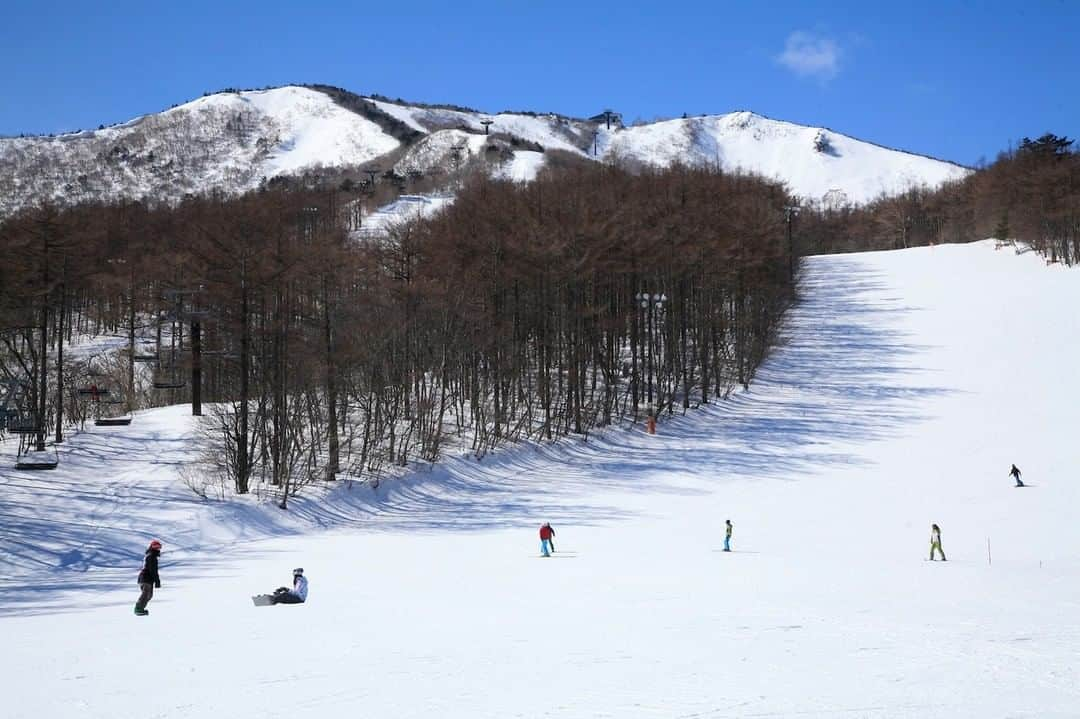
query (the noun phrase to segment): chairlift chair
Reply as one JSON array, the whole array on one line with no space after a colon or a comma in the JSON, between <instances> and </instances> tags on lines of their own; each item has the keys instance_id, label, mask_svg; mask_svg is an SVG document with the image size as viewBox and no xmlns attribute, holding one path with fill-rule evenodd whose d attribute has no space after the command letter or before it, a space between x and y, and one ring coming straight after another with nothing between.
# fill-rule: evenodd
<instances>
[{"instance_id":1,"label":"chairlift chair","mask_svg":"<svg viewBox=\"0 0 1080 719\"><path fill-rule=\"evenodd\" d=\"M19 382L7 382L7 390L0 404L0 428L11 434L26 435L37 434L41 429L41 423L37 422L36 414L27 403L27 384Z\"/></svg>"},{"instance_id":2,"label":"chairlift chair","mask_svg":"<svg viewBox=\"0 0 1080 719\"><path fill-rule=\"evenodd\" d=\"M30 450L17 456L15 468L21 470L55 470L59 464L58 455L54 447L51 451L47 450L39 452L35 450Z\"/></svg>"},{"instance_id":3,"label":"chairlift chair","mask_svg":"<svg viewBox=\"0 0 1080 719\"><path fill-rule=\"evenodd\" d=\"M172 377L160 379L155 379L152 384L152 388L160 390L171 390L184 388L186 386L186 382L179 380L174 374Z\"/></svg>"},{"instance_id":4,"label":"chairlift chair","mask_svg":"<svg viewBox=\"0 0 1080 719\"><path fill-rule=\"evenodd\" d=\"M16 458L15 468L22 470L52 470L57 468L59 460L55 445L50 445L47 449L40 451L33 449L33 440L25 436L20 439L20 444Z\"/></svg>"},{"instance_id":5,"label":"chairlift chair","mask_svg":"<svg viewBox=\"0 0 1080 719\"><path fill-rule=\"evenodd\" d=\"M95 419L94 424L97 426L126 426L131 424L133 418L129 415L123 415L125 416L111 417L102 417Z\"/></svg>"},{"instance_id":6,"label":"chairlift chair","mask_svg":"<svg viewBox=\"0 0 1080 719\"><path fill-rule=\"evenodd\" d=\"M98 410L94 422L95 426L126 426L131 424L132 418L130 412L124 412L111 416L102 416L101 405L111 407L128 404L125 397L115 394L109 400L99 400L98 405Z\"/></svg>"},{"instance_id":7,"label":"chairlift chair","mask_svg":"<svg viewBox=\"0 0 1080 719\"><path fill-rule=\"evenodd\" d=\"M200 353L203 358L212 358L216 357L227 360L239 360L239 353L233 350L217 349L212 350L204 350Z\"/></svg>"},{"instance_id":8,"label":"chairlift chair","mask_svg":"<svg viewBox=\"0 0 1080 719\"><path fill-rule=\"evenodd\" d=\"M43 431L42 423L38 421L36 414L27 403L28 388L27 383L10 381L5 383L7 388L0 404L0 429L12 434L25 436L38 434Z\"/></svg>"},{"instance_id":9,"label":"chairlift chair","mask_svg":"<svg viewBox=\"0 0 1080 719\"><path fill-rule=\"evenodd\" d=\"M9 419L7 423L6 432L13 434L28 435L37 434L40 429L39 425L31 418L20 417L18 416L14 419Z\"/></svg>"}]
</instances>

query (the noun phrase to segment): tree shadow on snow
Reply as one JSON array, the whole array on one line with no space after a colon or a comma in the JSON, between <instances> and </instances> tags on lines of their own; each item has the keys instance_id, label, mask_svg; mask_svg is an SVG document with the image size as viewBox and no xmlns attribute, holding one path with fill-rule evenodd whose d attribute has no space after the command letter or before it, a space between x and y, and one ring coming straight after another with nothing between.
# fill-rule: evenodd
<instances>
[{"instance_id":1,"label":"tree shadow on snow","mask_svg":"<svg viewBox=\"0 0 1080 719\"><path fill-rule=\"evenodd\" d=\"M133 582L147 538L159 535L170 548L170 575L182 578L188 570L206 572L207 561L226 561L232 552L222 546L323 528L355 526L374 532L434 532L526 527L548 519L557 524L577 525L615 522L633 515L606 492L705 495L732 481L795 480L807 472L861 461L843 447L883 439L925 419L926 399L952 390L925 383L929 374L915 365L923 349L891 325L918 309L883 295L882 279L855 259L832 257L804 262L800 304L792 310L781 333L788 340L764 363L750 389L681 416L663 418L656 436L645 436L640 427L612 428L585 441L571 438L554 445L532 443L499 451L481 460L459 456L379 486L345 482L291 499L288 512L258 501L205 502L175 480L175 467L188 459L191 441L168 431L141 428L138 420L124 432L83 432L62 449L62 471L43 473L7 471L0 473L0 567L18 569L17 579L0 578L5 600L0 616L56 610L69 592L103 592ZM107 466L117 479L109 484L83 481Z\"/></svg>"},{"instance_id":2,"label":"tree shadow on snow","mask_svg":"<svg viewBox=\"0 0 1080 719\"><path fill-rule=\"evenodd\" d=\"M554 445L530 443L497 452L479 461L467 456L448 459L429 471L413 473L403 480L385 480L376 492L367 487L336 491L332 501L303 500L290 505L312 523L338 526L361 517L366 531L434 531L522 527L547 519L565 524L599 524L626 518L631 513L603 500L607 491L659 494L707 494L729 481L772 479L794 480L807 471L860 462L859 456L842 448L884 439L925 418L926 400L953 390L925 383L930 374L914 365L923 349L889 325L918 309L881 296L887 288L876 274L854 259L830 258L825 262L808 262L800 285L805 299L792 312L782 332L788 341L761 367L750 391L661 422L659 434L647 438L639 427L610 429L585 441L571 438Z\"/></svg>"}]
</instances>

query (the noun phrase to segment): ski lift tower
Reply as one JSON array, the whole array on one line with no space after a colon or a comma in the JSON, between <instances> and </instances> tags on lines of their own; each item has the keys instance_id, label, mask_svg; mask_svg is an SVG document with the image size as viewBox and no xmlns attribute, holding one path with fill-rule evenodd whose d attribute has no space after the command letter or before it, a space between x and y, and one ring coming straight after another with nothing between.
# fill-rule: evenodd
<instances>
[{"instance_id":1,"label":"ski lift tower","mask_svg":"<svg viewBox=\"0 0 1080 719\"><path fill-rule=\"evenodd\" d=\"M180 377L177 370L177 360L183 348L177 346L175 339L175 327L182 326L185 320L190 324L191 379L192 393L191 402L193 416L202 416L201 386L202 382L202 323L209 315L209 311L200 307L198 297L204 288L201 283L192 287L183 289L173 288L164 290L165 297L172 299L174 305L171 316L174 328L173 335L170 339L170 373L168 377L155 379L153 385L155 389L165 389L169 390L182 388L187 385ZM159 370L161 365L159 348Z\"/></svg>"},{"instance_id":2,"label":"ski lift tower","mask_svg":"<svg viewBox=\"0 0 1080 719\"><path fill-rule=\"evenodd\" d=\"M463 140L451 146L450 150L452 162L454 166L454 171L457 172L461 168L468 146L467 141Z\"/></svg>"},{"instance_id":3,"label":"ski lift tower","mask_svg":"<svg viewBox=\"0 0 1080 719\"><path fill-rule=\"evenodd\" d=\"M485 118L480 120L480 124L484 126L484 132L485 136L489 134L489 127L493 124L494 120L490 118Z\"/></svg>"}]
</instances>

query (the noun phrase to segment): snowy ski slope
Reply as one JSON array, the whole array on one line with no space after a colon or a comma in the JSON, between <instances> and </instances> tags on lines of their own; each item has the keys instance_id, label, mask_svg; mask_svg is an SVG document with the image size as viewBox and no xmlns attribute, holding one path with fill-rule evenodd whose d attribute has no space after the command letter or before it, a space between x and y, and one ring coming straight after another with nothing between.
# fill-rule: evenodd
<instances>
[{"instance_id":1,"label":"snowy ski slope","mask_svg":"<svg viewBox=\"0 0 1080 719\"><path fill-rule=\"evenodd\" d=\"M1071 369L1080 336L1078 270L1046 266L1038 257L980 243L807 259L800 303L785 329L789 342L768 361L748 393L660 424L657 436L619 429L591 441L514 448L478 461L460 458L404 480L298 500L288 513L243 502L208 504L194 499L175 479L188 447L183 407L144 413L126 430L91 428L64 445L61 470L42 476L0 469L0 631L5 640L0 669L9 687L5 717L431 717L1080 717L1080 524L1076 520L1080 380ZM140 552L152 535L163 539L162 586L145 619L131 615ZM286 583L292 566L305 566L312 588L304 606L254 608L248 596ZM545 520L557 528L555 558L538 559L536 529ZM927 562L930 522L941 525L947 562ZM734 554L719 552L726 518L734 521ZM1015 461L1030 486L1016 490L1006 472Z\"/></svg>"}]
</instances>

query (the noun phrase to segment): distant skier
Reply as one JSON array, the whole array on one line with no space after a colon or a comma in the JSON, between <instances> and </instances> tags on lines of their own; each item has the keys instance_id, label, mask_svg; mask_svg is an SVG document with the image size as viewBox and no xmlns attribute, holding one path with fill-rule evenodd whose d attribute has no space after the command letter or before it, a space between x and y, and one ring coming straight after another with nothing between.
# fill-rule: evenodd
<instances>
[{"instance_id":1,"label":"distant skier","mask_svg":"<svg viewBox=\"0 0 1080 719\"><path fill-rule=\"evenodd\" d=\"M305 602L308 592L308 581L303 573L303 568L297 568L293 570L293 587L290 589L286 587L280 587L271 595L272 599L271 604L299 604Z\"/></svg>"},{"instance_id":2,"label":"distant skier","mask_svg":"<svg viewBox=\"0 0 1080 719\"><path fill-rule=\"evenodd\" d=\"M942 548L941 539L941 531L938 525L936 523L932 524L930 561L934 561L934 556L935 550L940 553L942 561L946 561L946 558Z\"/></svg>"},{"instance_id":3,"label":"distant skier","mask_svg":"<svg viewBox=\"0 0 1080 719\"><path fill-rule=\"evenodd\" d=\"M162 548L162 543L155 538L149 544L144 556L144 561L137 580L141 591L139 598L134 606L134 615L145 616L149 614L147 605L153 596L155 588L161 588L161 583L158 568L158 561Z\"/></svg>"},{"instance_id":4,"label":"distant skier","mask_svg":"<svg viewBox=\"0 0 1080 719\"><path fill-rule=\"evenodd\" d=\"M724 552L731 552L730 544L733 532L733 526L731 520L727 518L726 522L726 526L724 542Z\"/></svg>"},{"instance_id":5,"label":"distant skier","mask_svg":"<svg viewBox=\"0 0 1080 719\"><path fill-rule=\"evenodd\" d=\"M550 557L550 553L555 551L553 540L555 531L549 523L545 522L541 527L539 531L541 552L543 557Z\"/></svg>"},{"instance_id":6,"label":"distant skier","mask_svg":"<svg viewBox=\"0 0 1080 719\"><path fill-rule=\"evenodd\" d=\"M1023 487L1025 486L1021 479L1021 472L1018 467L1014 464L1012 464L1009 476L1013 477L1016 483L1015 487Z\"/></svg>"}]
</instances>

